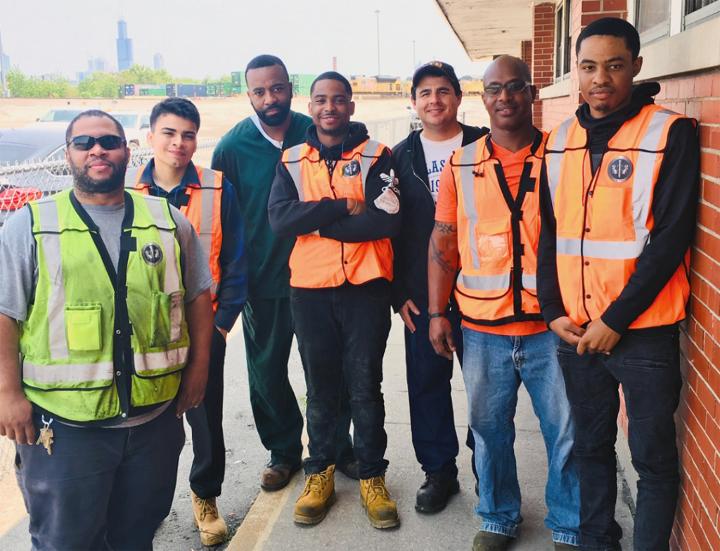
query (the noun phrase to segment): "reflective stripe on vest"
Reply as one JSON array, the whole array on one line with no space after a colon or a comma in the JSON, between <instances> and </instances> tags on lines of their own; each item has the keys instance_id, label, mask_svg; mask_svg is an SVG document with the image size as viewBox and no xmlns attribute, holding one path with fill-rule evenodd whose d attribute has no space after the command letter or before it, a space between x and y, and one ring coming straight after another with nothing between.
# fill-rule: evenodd
<instances>
[{"instance_id":1,"label":"reflective stripe on vest","mask_svg":"<svg viewBox=\"0 0 720 551\"><path fill-rule=\"evenodd\" d=\"M362 242L343 242L321 237L317 231L306 235L298 236L290 257L291 287L318 288L336 287L348 281L354 284L361 284L377 278L392 279L392 247L388 238ZM281 160L292 180L300 201L318 201L325 198L365 200L367 179L374 162L383 154L385 146L376 141L367 139L352 150L343 152L331 174L318 150L306 143L295 146L284 151Z\"/></svg>"},{"instance_id":2,"label":"reflective stripe on vest","mask_svg":"<svg viewBox=\"0 0 720 551\"><path fill-rule=\"evenodd\" d=\"M201 245L208 256L212 280L212 284L210 289L214 308L217 309L217 290L222 276L219 261L220 251L222 247L222 224L221 220L222 186L222 172L194 165L195 169L199 176L200 187L191 184L186 187L186 193L190 198L188 203L179 207L180 212L187 217L193 226L199 238ZM141 181L147 165L143 165L129 170L126 174L126 186L145 195L149 194L149 183ZM195 195L199 195L200 206L200 216L196 218L190 214L190 203Z\"/></svg>"},{"instance_id":3,"label":"reflective stripe on vest","mask_svg":"<svg viewBox=\"0 0 720 551\"><path fill-rule=\"evenodd\" d=\"M587 238L579 239L557 238L557 253L562 254L575 255L603 259L630 259L637 258L647 244L650 232L646 225L651 209L653 186L653 169L667 119L675 113L667 110L658 110L654 114L638 147L638 158L634 168L633 195L632 199L633 213L633 222L636 238L634 242L622 241L595 241ZM549 158L547 162L548 181L554 206L561 173L563 156L562 151L566 148L568 128L576 121L574 117L563 122L557 130L557 134L552 144L552 153L549 149L546 154Z\"/></svg>"},{"instance_id":4,"label":"reflective stripe on vest","mask_svg":"<svg viewBox=\"0 0 720 551\"><path fill-rule=\"evenodd\" d=\"M537 243L539 226L539 181L545 135L538 132L524 161L517 194L513 197L500 162L493 154L491 138L485 137L454 152L449 161L457 191L458 243L461 267L457 277L455 294L463 319L482 325L495 325L517 321L540 319L539 304L536 297L536 251L533 244Z\"/></svg>"},{"instance_id":5,"label":"reflective stripe on vest","mask_svg":"<svg viewBox=\"0 0 720 551\"><path fill-rule=\"evenodd\" d=\"M65 312L65 290L63 277L59 225L57 205L55 201L43 201L38 203L37 207L40 213L40 233L37 237L41 242L48 268L49 273L56 274L56 292L49 295L48 307L49 341L50 359L68 358L69 352L66 337Z\"/></svg>"},{"instance_id":6,"label":"reflective stripe on vest","mask_svg":"<svg viewBox=\"0 0 720 551\"><path fill-rule=\"evenodd\" d=\"M37 204L40 215L40 228L41 232L38 236L42 243L44 257L50 273L57 274L55 291L49 295L48 313L50 360L66 359L69 355L66 337L65 310L65 297L62 264L62 253L60 243L60 228L56 201L42 201ZM175 236L169 232L160 232L160 237L162 241L163 252L166 257L166 267L164 275L164 293L171 294L180 291L180 275L177 268L178 264L175 247ZM146 204L156 224L161 227L166 225L164 207L161 201L153 200L147 200ZM180 333L182 319L171 319L171 335L176 335Z\"/></svg>"},{"instance_id":7,"label":"reflective stripe on vest","mask_svg":"<svg viewBox=\"0 0 720 551\"><path fill-rule=\"evenodd\" d=\"M557 223L556 243L558 276L564 307L571 319L579 325L600 317L622 292L636 268L637 260L646 248L655 223L652 213L652 201L672 124L683 116L650 103L643 107L638 114L623 123L610 140L606 151L594 172L589 156L587 132L581 127L576 117L568 119L550 137L546 151L546 163L553 206ZM639 314L628 328L635 329L672 324L684 318L689 286L685 266L681 263L647 309Z\"/></svg>"}]
</instances>

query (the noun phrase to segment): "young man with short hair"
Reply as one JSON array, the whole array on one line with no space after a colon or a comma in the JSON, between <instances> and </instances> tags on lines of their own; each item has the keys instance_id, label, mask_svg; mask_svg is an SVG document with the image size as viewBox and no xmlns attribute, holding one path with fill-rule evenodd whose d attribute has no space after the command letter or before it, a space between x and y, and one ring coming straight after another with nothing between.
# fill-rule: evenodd
<instances>
[{"instance_id":1,"label":"young man with short hair","mask_svg":"<svg viewBox=\"0 0 720 551\"><path fill-rule=\"evenodd\" d=\"M334 500L335 445L343 388L347 384L354 428L354 452L359 464L360 494L371 524L378 529L398 526L397 507L385 487L387 437L384 428L384 403L381 390L382 360L390 327L390 288L393 254L390 239L400 230L400 205L388 147L370 139L364 124L349 121L355 110L350 83L342 75L331 71L319 75L312 84L309 111L315 124L308 129L305 143L286 150L277 169L268 205L270 224L279 235L297 238L289 261L292 313L308 390L307 419L310 457L305 460L306 486L295 505L294 518L298 524L316 524L323 519Z\"/></svg>"},{"instance_id":2,"label":"young man with short hair","mask_svg":"<svg viewBox=\"0 0 720 551\"><path fill-rule=\"evenodd\" d=\"M653 103L660 88L655 82L632 85L642 66L639 35L633 26L620 18L603 18L588 25L579 35L576 47L580 91L586 103L550 134L546 151L548 184L543 195L543 222L539 254L538 287L544 318L561 340L557 351L578 432L573 451L580 477L580 547L589 550L619 550L622 532L614 517L617 488L615 446L620 399L617 386L622 385L628 420L628 438L633 464L639 475L633 547L644 550L668 550L678 493L679 469L673 414L678 405L681 385L678 324L684 317L689 291L689 252L695 225L698 196L699 150L695 121Z\"/></svg>"},{"instance_id":3,"label":"young man with short hair","mask_svg":"<svg viewBox=\"0 0 720 551\"><path fill-rule=\"evenodd\" d=\"M220 495L225 472L225 448L223 430L224 365L227 333L231 330L244 305L247 295L247 263L244 246L242 220L233 188L220 172L194 165L192 158L197 146L197 135L200 125L200 115L194 104L187 99L171 97L155 105L151 113L148 141L153 150L153 157L145 166L127 172L126 185L142 193L165 198L188 218L194 227L209 258L209 267L213 279L212 300L215 313L208 382L205 399L200 408L188 411L187 418L192 429L194 457L190 474L190 482L194 516L203 545L216 545L227 539L227 527L217 508L216 498Z\"/></svg>"},{"instance_id":4,"label":"young man with short hair","mask_svg":"<svg viewBox=\"0 0 720 551\"><path fill-rule=\"evenodd\" d=\"M293 91L287 69L281 59L271 55L259 55L248 62L245 74L249 98L254 114L241 121L225 134L213 152L212 167L223 172L235 188L245 229L245 237L248 249L248 298L242 317L251 403L256 429L263 445L270 453L270 459L261 475L261 489L268 491L276 491L286 486L295 472L301 468L303 446L301 441L303 418L288 377L288 363L293 337L293 323L290 309L288 259L295 240L277 236L270 227L267 214L268 199L276 168L283 151L304 141L306 130L312 122L309 117L290 110ZM336 464L339 471L352 478L357 478L357 468L349 435L350 415L347 399L341 401L342 418L336 438Z\"/></svg>"},{"instance_id":5,"label":"young man with short hair","mask_svg":"<svg viewBox=\"0 0 720 551\"><path fill-rule=\"evenodd\" d=\"M521 522L521 495L516 471L514 419L519 385L524 383L538 418L547 453L548 473L545 496L548 512L544 523L551 531L555 549L570 549L577 544L579 497L577 477L570 457L574 432L562 375L555 353L557 338L543 323L535 288L540 217L539 196L545 135L532 125L532 106L536 94L527 65L516 57L500 56L485 71L483 101L490 118L491 132L474 143L455 151L442 173L435 226L431 235L428 266L430 338L437 353L451 358L456 346L446 309L453 288L463 321L463 374L468 400L470 424L475 440L475 463L479 480L479 501L475 511L483 520L473 544L473 551L502 551L508 548Z\"/></svg>"},{"instance_id":6,"label":"young man with short hair","mask_svg":"<svg viewBox=\"0 0 720 551\"><path fill-rule=\"evenodd\" d=\"M463 125L456 119L462 99L462 91L453 67L441 61L432 61L417 69L412 78L411 102L423 124L422 130L411 132L408 137L393 148L393 160L403 197L403 221L400 233L393 241L394 257L393 305L405 324L405 347L412 439L416 457L425 473L425 480L417 492L415 508L420 513L436 513L444 508L450 496L458 492L456 457L459 451L451 395L452 361L435 353L428 337L429 321L427 317L428 303L427 255L429 239L433 226L441 171L452 152L473 142L487 133L488 129ZM458 344L458 358L462 363L462 343L457 305L452 305L448 312ZM468 429L467 445L474 450L472 432Z\"/></svg>"}]
</instances>

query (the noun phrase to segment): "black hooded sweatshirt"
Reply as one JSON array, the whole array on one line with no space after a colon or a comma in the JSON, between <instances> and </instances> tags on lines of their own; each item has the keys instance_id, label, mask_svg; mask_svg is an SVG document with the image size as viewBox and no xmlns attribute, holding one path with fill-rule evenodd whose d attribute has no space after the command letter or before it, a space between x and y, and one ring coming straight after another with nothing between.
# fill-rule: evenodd
<instances>
[{"instance_id":1,"label":"black hooded sweatshirt","mask_svg":"<svg viewBox=\"0 0 720 551\"><path fill-rule=\"evenodd\" d=\"M374 202L387 185L379 175L389 175L392 167L390 150L386 147L370 168L366 182L365 195L366 211L360 215L349 216L347 209L347 200L343 198L337 199L331 187L328 187L327 196L319 201L300 201L294 182L282 162L278 163L268 202L268 213L270 225L275 233L283 237L294 237L318 231L320 236L343 242L362 242L394 237L400 229L400 213L390 214L376 207ZM343 143L332 147L323 146L318 139L316 127L311 125L307 130L306 143L319 151L320 159L324 161L331 175L337 162L344 153L350 151L368 139L368 133L364 123L350 122L348 133Z\"/></svg>"},{"instance_id":2,"label":"black hooded sweatshirt","mask_svg":"<svg viewBox=\"0 0 720 551\"><path fill-rule=\"evenodd\" d=\"M654 224L648 243L638 258L636 268L620 295L608 307L600 318L612 329L622 335L634 320L648 308L684 260L685 253L692 242L695 228L699 186L699 146L696 124L693 119L680 119L670 127L665 153L654 190L652 205ZM567 315L563 305L558 282L556 264L556 223L546 177L544 175L541 199L542 222L538 254L538 293L544 319L548 324L556 318ZM597 169L610 140L624 123L637 115L643 106L654 103L653 96L661 90L657 83L651 82L635 86L629 106L600 119L592 118L587 104L581 105L575 113L579 123L587 132L593 172Z\"/></svg>"}]
</instances>

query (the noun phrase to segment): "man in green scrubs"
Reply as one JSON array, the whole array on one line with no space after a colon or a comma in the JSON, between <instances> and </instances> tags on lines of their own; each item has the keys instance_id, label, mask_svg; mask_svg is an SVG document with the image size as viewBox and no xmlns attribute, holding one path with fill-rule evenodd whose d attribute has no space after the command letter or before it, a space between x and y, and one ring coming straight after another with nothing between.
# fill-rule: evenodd
<instances>
[{"instance_id":1,"label":"man in green scrubs","mask_svg":"<svg viewBox=\"0 0 720 551\"><path fill-rule=\"evenodd\" d=\"M262 443L271 453L270 460L261 477L261 487L269 492L285 487L293 474L300 469L302 454L301 436L303 421L293 390L288 379L288 362L293 334L293 328L289 302L289 280L288 259L295 241L277 237L272 231L268 222L267 203L277 164L284 149L304 142L306 129L313 122L307 116L291 111L292 87L286 67L278 57L260 54L249 62L245 72L249 98L255 113L237 124L221 140L213 153L212 168L221 171L235 187L244 223L248 255L248 297L242 316L249 380L251 404L256 426ZM337 468L349 476L357 478L357 468L348 434L349 408L345 400L343 408L347 422L339 422Z\"/></svg>"}]
</instances>

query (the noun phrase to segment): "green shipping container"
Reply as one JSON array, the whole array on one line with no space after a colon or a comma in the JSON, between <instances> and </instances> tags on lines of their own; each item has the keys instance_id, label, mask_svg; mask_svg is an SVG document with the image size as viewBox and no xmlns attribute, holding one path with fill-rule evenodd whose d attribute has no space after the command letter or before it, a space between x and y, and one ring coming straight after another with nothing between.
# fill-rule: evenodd
<instances>
[{"instance_id":1,"label":"green shipping container","mask_svg":"<svg viewBox=\"0 0 720 551\"><path fill-rule=\"evenodd\" d=\"M231 80L233 85L236 86L242 86L244 83L244 72L231 72Z\"/></svg>"}]
</instances>

